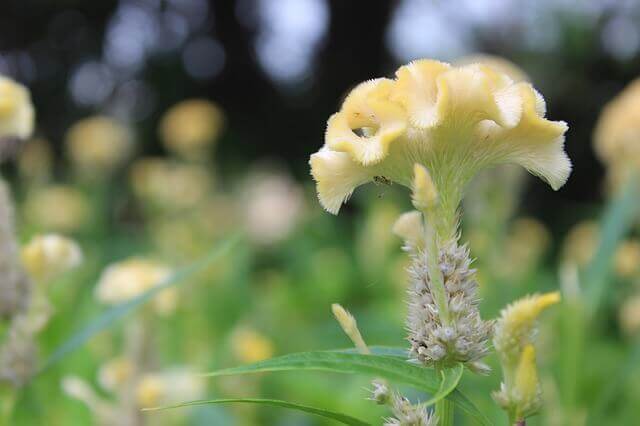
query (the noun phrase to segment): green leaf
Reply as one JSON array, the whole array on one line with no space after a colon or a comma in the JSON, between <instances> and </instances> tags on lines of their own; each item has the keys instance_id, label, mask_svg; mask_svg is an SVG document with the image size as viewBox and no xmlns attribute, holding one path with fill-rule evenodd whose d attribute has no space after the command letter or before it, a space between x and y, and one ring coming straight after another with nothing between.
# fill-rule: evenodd
<instances>
[{"instance_id":1,"label":"green leaf","mask_svg":"<svg viewBox=\"0 0 640 426\"><path fill-rule=\"evenodd\" d=\"M305 412L334 420L346 425L359 426L368 426L371 424L344 414L318 408L298 404L282 400L247 398L239 398L237 399L224 399L204 400L181 403L176 405L146 409L142 411L149 411L160 410L202 405L215 404L240 403L250 403L267 405L281 407Z\"/></svg>"},{"instance_id":2,"label":"green leaf","mask_svg":"<svg viewBox=\"0 0 640 426\"><path fill-rule=\"evenodd\" d=\"M317 351L291 354L243 366L215 371L204 375L211 377L281 371L298 371L302 370L331 372L347 374L358 374L384 378L391 381L403 383L434 395L438 394L441 386L441 382L434 370L411 363L397 357L378 355L367 355L348 353L341 351ZM475 406L475 405L457 389L448 394L448 398L470 415L480 424L484 425L491 424L488 420ZM442 390L443 394L449 386L445 386Z\"/></svg>"},{"instance_id":3,"label":"green leaf","mask_svg":"<svg viewBox=\"0 0 640 426\"><path fill-rule=\"evenodd\" d=\"M622 238L626 235L633 223L634 219L640 210L640 203L638 199L638 193L637 174L630 176L627 183L608 206L601 222L601 233L600 242L594 257L583 275L586 296L590 314L596 313L606 292L607 285L611 270L611 264L617 246Z\"/></svg>"},{"instance_id":4,"label":"green leaf","mask_svg":"<svg viewBox=\"0 0 640 426\"><path fill-rule=\"evenodd\" d=\"M409 357L409 353L407 349L402 347L380 346L368 346L369 349L373 355L381 355L400 358L406 361ZM352 348L341 350L335 350L334 352L350 353L357 354L361 352L358 349Z\"/></svg>"},{"instance_id":5,"label":"green leaf","mask_svg":"<svg viewBox=\"0 0 640 426\"><path fill-rule=\"evenodd\" d=\"M214 248L205 256L186 267L178 270L162 283L128 301L106 310L96 318L92 320L83 328L78 331L56 349L45 362L38 373L41 373L62 359L68 354L80 347L96 334L106 329L118 320L153 298L158 292L178 284L198 273L203 271L231 249L239 240L239 236L235 235Z\"/></svg>"},{"instance_id":6,"label":"green leaf","mask_svg":"<svg viewBox=\"0 0 640 426\"><path fill-rule=\"evenodd\" d=\"M423 403L426 407L434 404L445 398L455 390L461 379L465 367L461 364L457 364L455 367L441 371L442 379L438 391L427 401Z\"/></svg>"}]
</instances>

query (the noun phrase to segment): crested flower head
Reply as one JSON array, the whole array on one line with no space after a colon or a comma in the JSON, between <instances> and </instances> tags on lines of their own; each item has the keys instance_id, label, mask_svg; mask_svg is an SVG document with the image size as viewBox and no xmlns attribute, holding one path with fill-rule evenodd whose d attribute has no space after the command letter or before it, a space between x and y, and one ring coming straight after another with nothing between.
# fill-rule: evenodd
<instances>
[{"instance_id":1,"label":"crested flower head","mask_svg":"<svg viewBox=\"0 0 640 426\"><path fill-rule=\"evenodd\" d=\"M133 139L129 129L114 119L104 116L94 116L79 121L70 128L66 135L66 147L67 153L77 171L84 177L94 178L101 177L112 172L122 165L128 158L133 150Z\"/></svg>"},{"instance_id":2,"label":"crested flower head","mask_svg":"<svg viewBox=\"0 0 640 426\"><path fill-rule=\"evenodd\" d=\"M496 71L506 75L513 80L513 83L526 82L531 80L524 70L514 63L504 58L497 56L486 54L474 54L458 59L455 63L456 65L461 66L475 64L479 63L488 66Z\"/></svg>"},{"instance_id":3,"label":"crested flower head","mask_svg":"<svg viewBox=\"0 0 640 426\"><path fill-rule=\"evenodd\" d=\"M324 147L310 158L311 172L316 181L320 202L329 212L336 213L357 186L378 179L396 182L411 188L415 162L427 168L438 190L443 211L454 217L465 185L479 170L500 163L516 163L544 179L555 189L563 185L571 171L571 164L563 149L566 126L565 122L550 121L545 118L545 103L541 95L527 82L515 83L507 76L486 65L476 64L458 67L431 60L420 60L398 68L395 80L383 78L364 82L352 90L343 103L341 109L328 120Z\"/></svg>"},{"instance_id":4,"label":"crested flower head","mask_svg":"<svg viewBox=\"0 0 640 426\"><path fill-rule=\"evenodd\" d=\"M96 297L102 302L108 304L117 304L131 299L158 285L162 284L171 274L171 269L164 265L151 260L136 258L128 259L108 266L101 276L96 288Z\"/></svg>"},{"instance_id":5,"label":"crested flower head","mask_svg":"<svg viewBox=\"0 0 640 426\"><path fill-rule=\"evenodd\" d=\"M167 149L181 157L192 160L196 160L202 157L216 140L221 132L224 120L223 113L217 105L207 100L201 99L194 99L180 102L169 109L163 117L159 129L160 135Z\"/></svg>"},{"instance_id":6,"label":"crested flower head","mask_svg":"<svg viewBox=\"0 0 640 426\"><path fill-rule=\"evenodd\" d=\"M82 260L82 251L75 241L57 234L47 234L34 237L22 250L22 260L25 267L30 276L37 282L45 282L56 278L65 272L78 266Z\"/></svg>"},{"instance_id":7,"label":"crested flower head","mask_svg":"<svg viewBox=\"0 0 640 426\"><path fill-rule=\"evenodd\" d=\"M636 79L625 88L623 92L605 106L598 121L594 136L594 143L596 152L600 158L607 166L614 177L621 173L625 173L632 169L640 169L640 79Z\"/></svg>"},{"instance_id":8,"label":"crested flower head","mask_svg":"<svg viewBox=\"0 0 640 426\"><path fill-rule=\"evenodd\" d=\"M34 109L31 100L30 94L27 88L4 76L0 76L0 138L8 137L13 138L26 139L31 135L34 125Z\"/></svg>"}]
</instances>

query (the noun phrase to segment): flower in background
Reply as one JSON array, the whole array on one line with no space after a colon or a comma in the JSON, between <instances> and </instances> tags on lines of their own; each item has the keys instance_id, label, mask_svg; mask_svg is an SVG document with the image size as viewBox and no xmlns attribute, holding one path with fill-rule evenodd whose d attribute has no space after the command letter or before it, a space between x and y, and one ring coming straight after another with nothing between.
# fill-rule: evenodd
<instances>
[{"instance_id":1,"label":"flower in background","mask_svg":"<svg viewBox=\"0 0 640 426\"><path fill-rule=\"evenodd\" d=\"M508 276L512 277L526 274L532 270L549 247L551 242L551 235L546 226L535 218L523 217L515 220L512 225L511 230L505 242L505 257L502 262L503 272Z\"/></svg>"},{"instance_id":2,"label":"flower in background","mask_svg":"<svg viewBox=\"0 0 640 426\"><path fill-rule=\"evenodd\" d=\"M172 270L165 265L151 260L139 258L132 258L109 265L103 272L95 289L96 298L101 302L107 304L118 304L130 300L163 283L171 276ZM154 307L159 314L171 314L175 305L173 301L168 302L165 298L177 298L177 293L168 288L161 291L154 299ZM169 295L161 295L165 292L169 292Z\"/></svg>"},{"instance_id":3,"label":"flower in background","mask_svg":"<svg viewBox=\"0 0 640 426\"><path fill-rule=\"evenodd\" d=\"M28 89L20 84L4 76L0 76L0 138L14 138L25 139L31 136L34 125L35 114Z\"/></svg>"},{"instance_id":4,"label":"flower in background","mask_svg":"<svg viewBox=\"0 0 640 426\"><path fill-rule=\"evenodd\" d=\"M132 187L136 196L156 207L166 210L190 209L203 202L213 189L212 176L205 167L193 164L186 164L175 161L158 158L145 158L135 162L132 167L130 178Z\"/></svg>"},{"instance_id":5,"label":"flower in background","mask_svg":"<svg viewBox=\"0 0 640 426\"><path fill-rule=\"evenodd\" d=\"M88 201L83 193L71 186L65 185L52 185L35 189L28 193L23 206L23 210L26 218L40 229L48 231L53 231L67 234L75 232L83 228L89 220L90 208Z\"/></svg>"},{"instance_id":6,"label":"flower in background","mask_svg":"<svg viewBox=\"0 0 640 426\"><path fill-rule=\"evenodd\" d=\"M620 308L618 314L619 323L623 331L630 336L635 336L640 330L640 295L638 294L624 300Z\"/></svg>"},{"instance_id":7,"label":"flower in background","mask_svg":"<svg viewBox=\"0 0 640 426\"><path fill-rule=\"evenodd\" d=\"M288 237L298 224L304 211L304 196L301 187L287 174L283 172L264 170L257 170L250 174L243 186L243 201L244 217L249 236L255 243L263 245L271 245L283 240Z\"/></svg>"},{"instance_id":8,"label":"flower in background","mask_svg":"<svg viewBox=\"0 0 640 426\"><path fill-rule=\"evenodd\" d=\"M135 367L130 359L126 357L119 357L110 360L101 366L98 373L98 382L103 389L107 391L114 392L116 391L126 384L133 376L135 369Z\"/></svg>"},{"instance_id":9,"label":"flower in background","mask_svg":"<svg viewBox=\"0 0 640 426\"><path fill-rule=\"evenodd\" d=\"M231 347L234 354L242 363L250 363L260 361L272 357L274 353L273 343L265 336L253 329L244 326L238 328L232 333L231 340Z\"/></svg>"},{"instance_id":10,"label":"flower in background","mask_svg":"<svg viewBox=\"0 0 640 426\"><path fill-rule=\"evenodd\" d=\"M32 183L42 183L48 181L51 176L53 167L53 154L49 142L44 139L38 138L27 141L22 148L18 156L17 163L20 176L26 181Z\"/></svg>"},{"instance_id":11,"label":"flower in background","mask_svg":"<svg viewBox=\"0 0 640 426\"><path fill-rule=\"evenodd\" d=\"M29 275L37 282L44 283L54 279L71 269L77 267L82 261L82 251L75 241L57 234L46 234L34 237L27 245L23 247L21 255L23 263Z\"/></svg>"},{"instance_id":12,"label":"flower in background","mask_svg":"<svg viewBox=\"0 0 640 426\"><path fill-rule=\"evenodd\" d=\"M622 242L620 246L617 249L614 256L614 268L618 277L630 279L629 278L639 277L640 273L640 241L633 239Z\"/></svg>"},{"instance_id":13,"label":"flower in background","mask_svg":"<svg viewBox=\"0 0 640 426\"><path fill-rule=\"evenodd\" d=\"M579 267L584 267L590 262L594 255L600 237L598 225L595 221L586 220L579 223L573 226L565 238L563 245L562 253L563 261L574 264Z\"/></svg>"},{"instance_id":14,"label":"flower in background","mask_svg":"<svg viewBox=\"0 0 640 426\"><path fill-rule=\"evenodd\" d=\"M191 160L201 160L208 157L212 147L222 131L224 122L224 115L220 108L213 102L202 99L193 99L180 102L171 107L163 116L159 128L160 136L166 148L171 152L180 157Z\"/></svg>"},{"instance_id":15,"label":"flower in background","mask_svg":"<svg viewBox=\"0 0 640 426\"><path fill-rule=\"evenodd\" d=\"M129 157L133 150L133 137L129 129L114 119L104 116L93 116L76 122L67 132L65 141L67 154L71 161L73 166L81 177L93 180L106 177L120 167Z\"/></svg>"},{"instance_id":16,"label":"flower in background","mask_svg":"<svg viewBox=\"0 0 640 426\"><path fill-rule=\"evenodd\" d=\"M631 83L617 96L603 108L594 133L594 145L596 153L607 167L609 183L615 188L626 181L628 175L631 171L640 169L640 78Z\"/></svg>"},{"instance_id":17,"label":"flower in background","mask_svg":"<svg viewBox=\"0 0 640 426\"><path fill-rule=\"evenodd\" d=\"M139 381L136 387L136 396L139 407L154 407L188 401L192 401L203 398L206 388L205 378L186 368L179 366L173 367L157 373L149 373L142 376Z\"/></svg>"}]
</instances>

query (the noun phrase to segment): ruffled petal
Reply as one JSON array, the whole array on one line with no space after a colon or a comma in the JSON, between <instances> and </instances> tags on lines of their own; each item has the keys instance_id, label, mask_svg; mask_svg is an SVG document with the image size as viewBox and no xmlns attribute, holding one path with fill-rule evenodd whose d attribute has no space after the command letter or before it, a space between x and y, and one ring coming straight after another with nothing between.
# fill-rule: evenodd
<instances>
[{"instance_id":1,"label":"ruffled petal","mask_svg":"<svg viewBox=\"0 0 640 426\"><path fill-rule=\"evenodd\" d=\"M344 101L341 111L330 118L328 122L325 138L326 144L334 151L348 152L356 161L365 166L376 164L383 160L388 153L390 144L398 138L406 129L405 114L401 107L390 101L389 98L394 82L387 79L378 79L365 82L356 87Z\"/></svg>"},{"instance_id":2,"label":"ruffled petal","mask_svg":"<svg viewBox=\"0 0 640 426\"><path fill-rule=\"evenodd\" d=\"M342 152L337 152L324 148L310 157L311 174L316 182L318 197L322 206L329 212L333 214L337 214L341 206L351 195L356 187L372 180L372 177L366 169L354 161L348 153Z\"/></svg>"}]
</instances>

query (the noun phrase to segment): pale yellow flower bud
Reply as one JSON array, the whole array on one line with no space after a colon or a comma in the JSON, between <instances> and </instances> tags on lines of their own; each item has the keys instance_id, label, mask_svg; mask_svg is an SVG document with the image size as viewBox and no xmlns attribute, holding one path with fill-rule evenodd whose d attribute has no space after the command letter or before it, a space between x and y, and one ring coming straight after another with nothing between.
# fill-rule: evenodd
<instances>
[{"instance_id":1,"label":"pale yellow flower bud","mask_svg":"<svg viewBox=\"0 0 640 426\"><path fill-rule=\"evenodd\" d=\"M78 121L68 130L65 141L67 153L74 166L82 177L91 179L102 178L118 169L129 157L133 150L133 138L129 129L122 124L111 118L104 116L95 116Z\"/></svg>"},{"instance_id":2,"label":"pale yellow flower bud","mask_svg":"<svg viewBox=\"0 0 640 426\"><path fill-rule=\"evenodd\" d=\"M162 283L168 279L171 274L171 269L164 265L151 260L136 258L128 259L108 266L102 274L95 290L97 299L101 302L107 304L116 304L124 302L133 298Z\"/></svg>"},{"instance_id":3,"label":"pale yellow flower bud","mask_svg":"<svg viewBox=\"0 0 640 426\"><path fill-rule=\"evenodd\" d=\"M334 303L331 307L334 315L346 335L351 339L358 351L364 354L369 354L370 351L362 337L355 318L339 304Z\"/></svg>"},{"instance_id":4,"label":"pale yellow flower bud","mask_svg":"<svg viewBox=\"0 0 640 426\"><path fill-rule=\"evenodd\" d=\"M494 347L502 359L509 364L514 364L518 360L518 355L530 341L535 321L542 311L548 307L559 302L560 298L559 292L553 292L540 295L538 294L523 298L511 304L501 311L500 317L496 322L494 338Z\"/></svg>"},{"instance_id":5,"label":"pale yellow flower bud","mask_svg":"<svg viewBox=\"0 0 640 426\"><path fill-rule=\"evenodd\" d=\"M402 239L405 244L405 248L411 251L415 251L425 247L425 232L422 213L415 211L411 211L403 214L397 219L392 228L393 233Z\"/></svg>"},{"instance_id":6,"label":"pale yellow flower bud","mask_svg":"<svg viewBox=\"0 0 640 426\"><path fill-rule=\"evenodd\" d=\"M0 76L0 138L7 137L16 137L22 139L26 139L32 134L34 125L34 110L28 89L20 84L4 76Z\"/></svg>"},{"instance_id":7,"label":"pale yellow flower bud","mask_svg":"<svg viewBox=\"0 0 640 426\"><path fill-rule=\"evenodd\" d=\"M529 344L524 347L515 373L514 385L515 399L518 407L516 410L518 419L534 414L541 404L540 387L536 366L535 351L533 345Z\"/></svg>"},{"instance_id":8,"label":"pale yellow flower bud","mask_svg":"<svg viewBox=\"0 0 640 426\"><path fill-rule=\"evenodd\" d=\"M53 186L42 187L28 193L23 207L25 216L34 225L43 230L60 232L66 234L75 232L82 228L88 222L90 211L90 207L88 201L83 193L71 186L63 185L51 185Z\"/></svg>"},{"instance_id":9,"label":"pale yellow flower bud","mask_svg":"<svg viewBox=\"0 0 640 426\"><path fill-rule=\"evenodd\" d=\"M245 327L241 327L234 331L231 337L231 347L235 356L244 363L250 363L260 361L272 357L274 352L273 343L267 337L252 329Z\"/></svg>"},{"instance_id":10,"label":"pale yellow flower bud","mask_svg":"<svg viewBox=\"0 0 640 426\"><path fill-rule=\"evenodd\" d=\"M29 275L37 282L44 282L53 280L67 271L76 267L82 262L82 251L75 241L60 235L54 234L47 234L34 237L22 250L22 261Z\"/></svg>"},{"instance_id":11,"label":"pale yellow flower bud","mask_svg":"<svg viewBox=\"0 0 640 426\"><path fill-rule=\"evenodd\" d=\"M159 129L160 135L167 149L183 158L194 160L205 158L208 151L220 135L224 122L223 113L217 105L207 100L194 99L180 102L169 109L162 118Z\"/></svg>"},{"instance_id":12,"label":"pale yellow flower bud","mask_svg":"<svg viewBox=\"0 0 640 426\"><path fill-rule=\"evenodd\" d=\"M438 192L434 183L427 169L423 166L416 163L414 166L414 176L412 188L412 201L415 208L420 211L425 211L435 205L438 201Z\"/></svg>"},{"instance_id":13,"label":"pale yellow flower bud","mask_svg":"<svg viewBox=\"0 0 640 426\"><path fill-rule=\"evenodd\" d=\"M336 213L357 186L375 180L383 179L411 187L414 173L414 164L419 163L428 169L440 195L440 204L447 217L444 221L452 223L465 185L478 171L499 163L516 163L544 179L555 189L563 185L571 171L571 164L563 149L566 123L546 120L544 101L528 82L514 83L512 79L488 66L477 64L459 67L431 60L419 60L397 69L395 80L385 79L372 80L358 85L345 100L340 111L329 119L323 148L311 157L310 163L321 203L329 212Z\"/></svg>"}]
</instances>

